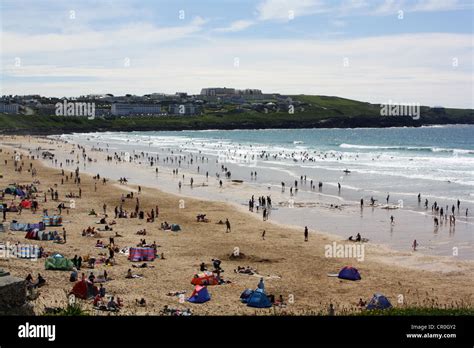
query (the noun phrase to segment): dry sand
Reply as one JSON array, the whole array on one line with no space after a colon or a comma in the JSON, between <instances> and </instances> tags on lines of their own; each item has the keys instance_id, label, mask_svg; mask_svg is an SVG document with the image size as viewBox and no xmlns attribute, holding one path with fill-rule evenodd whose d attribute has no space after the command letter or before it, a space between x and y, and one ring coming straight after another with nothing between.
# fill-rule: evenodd
<instances>
[{"instance_id":1,"label":"dry sand","mask_svg":"<svg viewBox=\"0 0 474 348\"><path fill-rule=\"evenodd\" d=\"M111 267L97 266L99 270L106 269L112 281L105 284L108 293L124 299L124 306L119 314L159 314L164 305L179 308L191 308L194 314L205 315L302 314L326 313L329 303L334 303L336 314L355 307L360 298L367 300L376 292L386 294L394 306L411 305L430 300L440 306L462 301L471 308L473 304L473 281L474 269L472 261L458 261L453 258L440 258L418 255L412 252L400 253L370 243L366 244L364 262L351 259L330 258L324 257L324 246L333 242L331 237L311 231L309 242L304 242L303 231L265 221L225 203L202 201L186 197L186 209L178 209L180 196L169 194L153 188L143 187L139 197L142 210L149 211L158 204L160 213L154 224L137 219L118 219L113 232L101 232L102 240L107 244L109 237L118 231L124 238L114 238L119 247L134 246L144 237L148 243L157 242L159 253L163 252L166 259L148 263L155 268L135 269L124 255L116 254L117 265ZM113 209L120 204L122 193L137 192L137 186L97 182L97 192L94 192L94 178L81 173L82 199L76 199L76 208L62 215L67 233L67 244L55 244L50 241L35 241L24 239L25 232L0 233L0 242L18 242L42 245L47 252L58 252L70 258L77 254L97 257L101 251L107 253L106 249L95 249L96 238L81 237L81 231L88 226L100 227L95 222L98 218L87 214L93 207L99 215L105 202L108 207L108 214L113 217ZM35 214L23 209L22 214L8 213L7 221L15 219L21 222L40 222L42 208L55 213L58 202L43 202L43 193L56 184L60 201L69 202L64 195L69 192L78 192L78 186L71 181L61 185L61 170L46 167L37 160L31 161L25 153L22 158L23 169L21 173L15 172L13 162L14 145L27 141L21 137L1 137L0 170L4 177L0 179L0 187L5 188L9 183L30 184L33 179L27 170L32 162L38 173L40 210ZM73 286L69 281L69 272L44 270L44 259L35 262L21 259L0 259L0 267L19 277L25 277L30 272L35 278L40 272L48 283L40 289L40 296L34 301L36 313L41 313L45 307L64 306L67 302L67 294ZM186 290L189 297L193 289L190 281L203 261L210 265L211 258L222 259L223 275L231 284L208 287L212 300L204 304L179 303L178 297L167 296L168 292ZM255 288L260 278L233 273L236 266L252 266L264 275L279 275L281 279L269 279L265 281L267 293L294 299L286 308L254 309L240 303L239 296L245 288ZM354 282L326 276L339 271L344 265L352 265L359 270L363 280ZM159 230L160 223L164 221L180 224L183 231L175 233ZM245 259L231 260L230 256L236 246L245 255ZM138 279L125 279L128 268L145 276ZM211 223L197 223L195 217L199 213L206 213ZM227 219L232 223L232 233L225 233L225 226L215 222ZM135 199L127 199L123 209L134 211ZM136 307L135 300L144 297L147 301L147 307ZM91 301L80 300L84 308L92 309ZM134 234L144 227L148 233L145 237ZM6 195L4 202L10 202L13 196ZM260 237L264 228L266 232L265 241ZM43 139L34 139L39 145ZM403 295L403 304L397 302Z\"/></svg>"}]
</instances>

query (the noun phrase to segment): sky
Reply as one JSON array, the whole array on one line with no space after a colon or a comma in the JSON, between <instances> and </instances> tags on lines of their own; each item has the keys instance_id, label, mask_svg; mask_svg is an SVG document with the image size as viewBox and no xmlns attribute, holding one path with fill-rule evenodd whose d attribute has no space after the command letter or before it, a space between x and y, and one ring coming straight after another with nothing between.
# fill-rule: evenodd
<instances>
[{"instance_id":1,"label":"sky","mask_svg":"<svg viewBox=\"0 0 474 348\"><path fill-rule=\"evenodd\" d=\"M0 91L2 95L16 95L37 94L62 97L111 93L115 95L186 92L195 94L205 87L257 88L266 93L330 95L377 103L419 103L423 105L473 108L474 36L474 2L470 0L191 0L79 0L0 0Z\"/></svg>"}]
</instances>

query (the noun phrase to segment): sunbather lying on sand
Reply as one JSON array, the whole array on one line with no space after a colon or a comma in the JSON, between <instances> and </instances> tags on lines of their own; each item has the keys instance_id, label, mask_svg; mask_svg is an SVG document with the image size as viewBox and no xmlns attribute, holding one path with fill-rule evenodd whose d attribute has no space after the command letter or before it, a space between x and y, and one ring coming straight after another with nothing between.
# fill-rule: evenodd
<instances>
[{"instance_id":1,"label":"sunbather lying on sand","mask_svg":"<svg viewBox=\"0 0 474 348\"><path fill-rule=\"evenodd\" d=\"M257 274L257 270L249 266L245 267L238 266L238 268L233 270L235 273L239 273L252 275Z\"/></svg>"},{"instance_id":2,"label":"sunbather lying on sand","mask_svg":"<svg viewBox=\"0 0 474 348\"><path fill-rule=\"evenodd\" d=\"M143 298L139 299L141 300L136 299L136 303L138 306L145 307L146 305L146 300Z\"/></svg>"},{"instance_id":3,"label":"sunbather lying on sand","mask_svg":"<svg viewBox=\"0 0 474 348\"><path fill-rule=\"evenodd\" d=\"M182 294L186 294L186 290L182 290L182 291L169 292L168 291L167 296L178 296Z\"/></svg>"},{"instance_id":4,"label":"sunbather lying on sand","mask_svg":"<svg viewBox=\"0 0 474 348\"><path fill-rule=\"evenodd\" d=\"M140 265L132 265L132 267L137 268L154 268L154 266L150 265L146 264L148 263L144 263Z\"/></svg>"},{"instance_id":5,"label":"sunbather lying on sand","mask_svg":"<svg viewBox=\"0 0 474 348\"><path fill-rule=\"evenodd\" d=\"M166 304L161 312L161 313L165 315L176 316L191 316L192 314L191 309L186 309L184 310L168 307Z\"/></svg>"},{"instance_id":6,"label":"sunbather lying on sand","mask_svg":"<svg viewBox=\"0 0 474 348\"><path fill-rule=\"evenodd\" d=\"M210 221L206 218L206 214L199 214L195 217L197 218L197 222L208 222Z\"/></svg>"},{"instance_id":7,"label":"sunbather lying on sand","mask_svg":"<svg viewBox=\"0 0 474 348\"><path fill-rule=\"evenodd\" d=\"M128 269L127 274L125 278L130 279L135 278L139 278L143 277L142 275L134 274L133 275L131 269Z\"/></svg>"}]
</instances>

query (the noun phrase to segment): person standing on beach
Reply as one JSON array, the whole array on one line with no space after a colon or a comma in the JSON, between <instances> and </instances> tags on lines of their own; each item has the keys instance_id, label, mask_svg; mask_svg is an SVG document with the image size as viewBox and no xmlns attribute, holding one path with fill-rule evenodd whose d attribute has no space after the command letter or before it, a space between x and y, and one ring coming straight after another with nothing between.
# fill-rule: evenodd
<instances>
[{"instance_id":1,"label":"person standing on beach","mask_svg":"<svg viewBox=\"0 0 474 348\"><path fill-rule=\"evenodd\" d=\"M338 191L340 194L341 189L341 185L338 181Z\"/></svg>"},{"instance_id":2,"label":"person standing on beach","mask_svg":"<svg viewBox=\"0 0 474 348\"><path fill-rule=\"evenodd\" d=\"M3 217L3 221L6 221L7 205L5 202L3 205L3 211L2 209ZM467 213L466 214L467 216Z\"/></svg>"},{"instance_id":3,"label":"person standing on beach","mask_svg":"<svg viewBox=\"0 0 474 348\"><path fill-rule=\"evenodd\" d=\"M418 203L421 203L421 195L419 192L418 197Z\"/></svg>"},{"instance_id":4,"label":"person standing on beach","mask_svg":"<svg viewBox=\"0 0 474 348\"><path fill-rule=\"evenodd\" d=\"M262 235L262 240L265 240L265 236L266 232L267 231L263 230Z\"/></svg>"},{"instance_id":5,"label":"person standing on beach","mask_svg":"<svg viewBox=\"0 0 474 348\"><path fill-rule=\"evenodd\" d=\"M63 237L65 244L67 241L67 237L66 239L67 235L66 230L63 226Z\"/></svg>"},{"instance_id":6,"label":"person standing on beach","mask_svg":"<svg viewBox=\"0 0 474 348\"><path fill-rule=\"evenodd\" d=\"M388 206L390 196L389 193L386 198L386 202Z\"/></svg>"},{"instance_id":7,"label":"person standing on beach","mask_svg":"<svg viewBox=\"0 0 474 348\"><path fill-rule=\"evenodd\" d=\"M390 219L391 221L392 226L394 223L394 217L395 216L391 215Z\"/></svg>"},{"instance_id":8,"label":"person standing on beach","mask_svg":"<svg viewBox=\"0 0 474 348\"><path fill-rule=\"evenodd\" d=\"M226 223L225 221L226 227L226 233L229 232L231 232L231 226L229 221L226 217Z\"/></svg>"},{"instance_id":9,"label":"person standing on beach","mask_svg":"<svg viewBox=\"0 0 474 348\"><path fill-rule=\"evenodd\" d=\"M332 303L330 303L328 313L329 316L334 316L335 314L335 312L334 307Z\"/></svg>"},{"instance_id":10,"label":"person standing on beach","mask_svg":"<svg viewBox=\"0 0 474 348\"><path fill-rule=\"evenodd\" d=\"M305 242L309 241L308 240L308 228L309 227L305 226L304 234Z\"/></svg>"},{"instance_id":11,"label":"person standing on beach","mask_svg":"<svg viewBox=\"0 0 474 348\"><path fill-rule=\"evenodd\" d=\"M106 203L103 204L103 208L104 216L106 213L107 206Z\"/></svg>"},{"instance_id":12,"label":"person standing on beach","mask_svg":"<svg viewBox=\"0 0 474 348\"><path fill-rule=\"evenodd\" d=\"M412 248L413 246L413 251L416 251L416 249L418 245L417 240L416 242L416 238L413 242Z\"/></svg>"}]
</instances>

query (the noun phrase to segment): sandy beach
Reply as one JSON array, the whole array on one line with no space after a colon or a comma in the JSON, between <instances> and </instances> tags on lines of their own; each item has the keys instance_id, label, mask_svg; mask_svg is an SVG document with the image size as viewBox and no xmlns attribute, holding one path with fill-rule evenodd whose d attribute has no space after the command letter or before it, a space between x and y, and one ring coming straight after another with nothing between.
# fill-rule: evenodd
<instances>
[{"instance_id":1,"label":"sandy beach","mask_svg":"<svg viewBox=\"0 0 474 348\"><path fill-rule=\"evenodd\" d=\"M82 197L76 199L76 208L63 213L63 226L67 231L67 244L24 239L25 232L0 232L0 242L35 244L42 246L49 253L58 252L71 259L75 255L99 257L99 253L107 254L107 250L94 247L98 238L106 243L117 232L124 237L115 238L115 243L120 247L134 246L144 237L148 243L157 242L159 254L164 253L165 258L148 263L154 268L133 268L125 255L116 253L114 266L97 265L97 270L106 269L111 280L104 285L108 293L123 299L124 305L118 314L158 315L165 305L176 308L190 308L195 315L233 315L306 314L327 313L328 304L334 304L336 314L343 314L349 310L356 310L360 298L366 301L376 293L387 295L394 306L434 303L436 307L447 306L462 302L469 307L473 306L474 265L472 261L462 261L452 257L429 256L409 251L403 252L392 250L377 244L365 243L365 256L363 262L352 258L325 257L325 245L345 242L340 238L310 230L308 243L304 241L303 230L269 221L262 221L260 215L251 214L233 204L196 199L164 192L155 187L143 185L139 194L137 184L120 184L114 180L105 183L80 172ZM0 159L2 177L0 183L2 188L14 183L26 185L37 179L39 209L36 215L26 208L20 213L7 213L7 221L40 222L43 208L56 213L59 202L70 203L65 195L70 192L77 193L80 187L71 180L61 184L61 169L47 167L37 159L31 161L27 148L53 149L58 152L71 150L72 144L57 143L44 138L2 136ZM42 313L45 307L65 306L68 300L67 295L73 285L69 280L69 272L44 270L44 259L36 261L10 258L0 260L0 267L21 278L30 273L36 278L39 272L47 282L34 302L36 314ZM212 300L204 304L180 303L178 297L166 295L171 292L186 291L186 298L192 293L191 279L203 261L210 266L212 258L219 258L225 271L222 276L231 283L208 287ZM110 221L114 218L113 208L121 204L121 196L134 191L134 199L125 199L124 210L132 211L135 206L135 197L139 197L141 210L149 211L159 205L159 216L152 224L136 218L115 219L112 232L100 232L101 237L83 237L80 232L89 226L100 227L95 222L100 218L105 202ZM285 299L287 304L284 308L256 309L250 308L239 302L239 295L247 288L255 289L260 277L234 273L237 266L251 266L265 277L266 292ZM345 265L351 265L359 269L362 279L355 282L328 277L327 273L336 273ZM180 224L182 229L179 233L160 230L160 222ZM59 201L44 201L43 197L48 188L53 188L59 192ZM14 151L22 153L22 172L14 171ZM129 268L144 277L135 279L124 278ZM210 223L196 222L196 214L205 213ZM227 234L225 226L216 223L229 219L233 230ZM137 307L135 300L146 298L147 307ZM80 300L83 307L93 311L92 302ZM31 178L30 162L37 172L36 178ZM14 196L5 195L3 202L10 204ZM136 235L137 230L147 229L147 236ZM237 247L241 257L236 259L231 256ZM185 209L179 209L179 199L185 199ZM99 217L87 215L92 208L98 213ZM75 166L63 167L67 176ZM240 190L236 183L232 189ZM264 240L260 236L266 231Z\"/></svg>"}]
</instances>

